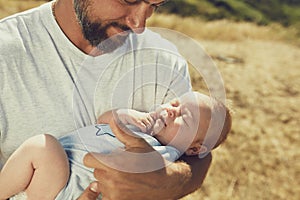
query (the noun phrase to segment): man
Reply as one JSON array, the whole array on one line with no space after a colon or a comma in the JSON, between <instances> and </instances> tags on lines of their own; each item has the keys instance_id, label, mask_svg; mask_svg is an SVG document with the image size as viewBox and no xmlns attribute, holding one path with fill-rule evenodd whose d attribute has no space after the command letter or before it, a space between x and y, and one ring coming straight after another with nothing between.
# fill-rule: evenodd
<instances>
[{"instance_id":1,"label":"man","mask_svg":"<svg viewBox=\"0 0 300 200\"><path fill-rule=\"evenodd\" d=\"M174 51L173 47L157 52L153 50L168 43L152 32L144 32L146 21L158 6L162 5L166 1L158 0L58 0L37 8L5 19L0 22L0 58L1 62L0 75L1 86L0 113L1 159L3 163L16 148L28 137L42 133L49 133L58 137L80 127L94 123L97 115L114 107L130 106L139 110L149 111L154 106L165 102L191 89L185 62ZM86 165L95 169L95 178L99 180L86 189L80 199L95 199L100 192L104 199L177 199L197 189L201 184L205 176L211 160L211 155L201 160L194 158L183 158L188 164L181 162L175 163L159 169L142 173L123 171L99 162L107 159L108 155L88 154L85 160ZM149 148L144 141L127 138L123 140L126 146L126 151L131 152L147 153ZM122 166L125 159L127 163L139 163L138 160L131 160L121 155L114 155L115 166ZM120 49L130 46L134 48L120 53ZM158 162L165 162L161 157L155 156L154 160ZM144 33L140 36L130 33ZM147 51L136 51L142 48ZM172 56L167 55L173 50ZM98 92L92 93L93 89ZM89 65L96 62L96 65Z\"/></svg>"}]
</instances>

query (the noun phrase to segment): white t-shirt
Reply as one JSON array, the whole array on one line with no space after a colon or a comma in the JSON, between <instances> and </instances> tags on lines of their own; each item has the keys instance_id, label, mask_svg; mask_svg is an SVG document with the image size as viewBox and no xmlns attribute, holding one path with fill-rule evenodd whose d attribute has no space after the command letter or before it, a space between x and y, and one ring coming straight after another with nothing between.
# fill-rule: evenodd
<instances>
[{"instance_id":1,"label":"white t-shirt","mask_svg":"<svg viewBox=\"0 0 300 200\"><path fill-rule=\"evenodd\" d=\"M82 52L68 40L56 22L51 11L51 1L39 7L6 18L0 21L0 148L1 158L0 167L17 147L25 140L30 137L39 134L48 133L58 137L81 127L90 125L95 123L97 116L106 111L113 108L131 108L143 111L149 111L156 105L164 103L175 97L191 90L191 85L186 62L177 52L175 46L148 29L142 35L131 34L124 45L111 53L93 57Z\"/></svg>"}]
</instances>

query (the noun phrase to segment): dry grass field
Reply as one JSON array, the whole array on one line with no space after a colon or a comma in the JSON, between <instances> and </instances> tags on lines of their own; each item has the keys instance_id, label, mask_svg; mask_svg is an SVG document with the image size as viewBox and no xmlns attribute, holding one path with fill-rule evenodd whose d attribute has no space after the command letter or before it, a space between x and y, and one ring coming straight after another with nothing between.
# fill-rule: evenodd
<instances>
[{"instance_id":1,"label":"dry grass field","mask_svg":"<svg viewBox=\"0 0 300 200\"><path fill-rule=\"evenodd\" d=\"M286 29L274 24L267 27L263 27L248 23L235 23L227 21L204 22L193 19L184 19L173 16L156 15L150 22L150 26L160 26L176 30L186 34L195 39L202 45L217 65L225 84L227 98L231 100L234 112L233 119L233 129L225 144L213 152L213 161L207 177L201 189L182 199L186 200L251 200L256 199L271 200L275 199L290 200L296 200L300 199L300 97L300 52L299 37L293 28ZM191 67L193 85L195 90L206 92L206 86L201 76Z\"/></svg>"},{"instance_id":2,"label":"dry grass field","mask_svg":"<svg viewBox=\"0 0 300 200\"><path fill-rule=\"evenodd\" d=\"M299 36L293 28L283 28L278 25L272 25L265 27L247 23L236 23L225 21L205 22L193 19L184 19L174 16L156 15L149 21L149 26L159 26L176 30L186 34L195 39L204 47L217 65L225 84L227 98L231 100L234 112L233 119L233 129L225 144L213 152L213 161L205 181L201 189L186 197L182 200L275 200L300 200L300 68L300 43ZM20 1L0 0L0 17L25 9L41 2L33 1ZM191 68L193 85L195 90L206 92L205 85L201 76Z\"/></svg>"}]
</instances>

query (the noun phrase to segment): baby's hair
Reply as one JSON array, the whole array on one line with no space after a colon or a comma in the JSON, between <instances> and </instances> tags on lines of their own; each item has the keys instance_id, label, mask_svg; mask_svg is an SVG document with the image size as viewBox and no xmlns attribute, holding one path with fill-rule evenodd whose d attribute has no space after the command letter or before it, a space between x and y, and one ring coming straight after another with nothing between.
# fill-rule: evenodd
<instances>
[{"instance_id":1,"label":"baby's hair","mask_svg":"<svg viewBox=\"0 0 300 200\"><path fill-rule=\"evenodd\" d=\"M209 124L213 127L209 130L211 131L207 130L207 139L212 142L214 142L211 147L209 144L211 142L208 142L207 146L206 145L204 140L204 146L205 146L209 148L209 151L216 148L224 142L227 138L229 132L230 132L232 124L232 104L230 100L226 99L226 101L224 102L215 97L208 95L204 95L207 96L209 100L207 101L203 101L209 108L210 109L211 117ZM200 99L202 94L196 91L196 94ZM222 126L223 127L218 127L218 126ZM219 124L222 123L224 124Z\"/></svg>"},{"instance_id":2,"label":"baby's hair","mask_svg":"<svg viewBox=\"0 0 300 200\"><path fill-rule=\"evenodd\" d=\"M224 122L221 133L216 143L213 148L214 149L216 148L226 140L229 132L230 132L232 124L232 108L231 104L226 103L229 102L231 102L226 100L226 102L225 104L215 98L211 99L214 101L212 108L213 109L225 109L225 117Z\"/></svg>"}]
</instances>

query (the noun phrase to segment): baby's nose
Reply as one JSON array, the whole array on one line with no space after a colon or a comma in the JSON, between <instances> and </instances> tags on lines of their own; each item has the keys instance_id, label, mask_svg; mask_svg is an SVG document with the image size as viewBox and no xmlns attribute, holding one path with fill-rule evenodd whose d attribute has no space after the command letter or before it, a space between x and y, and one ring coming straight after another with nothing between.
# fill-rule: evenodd
<instances>
[{"instance_id":1,"label":"baby's nose","mask_svg":"<svg viewBox=\"0 0 300 200\"><path fill-rule=\"evenodd\" d=\"M167 111L168 115L170 118L174 118L180 115L180 111L178 107L174 107L172 108L168 108Z\"/></svg>"}]
</instances>

